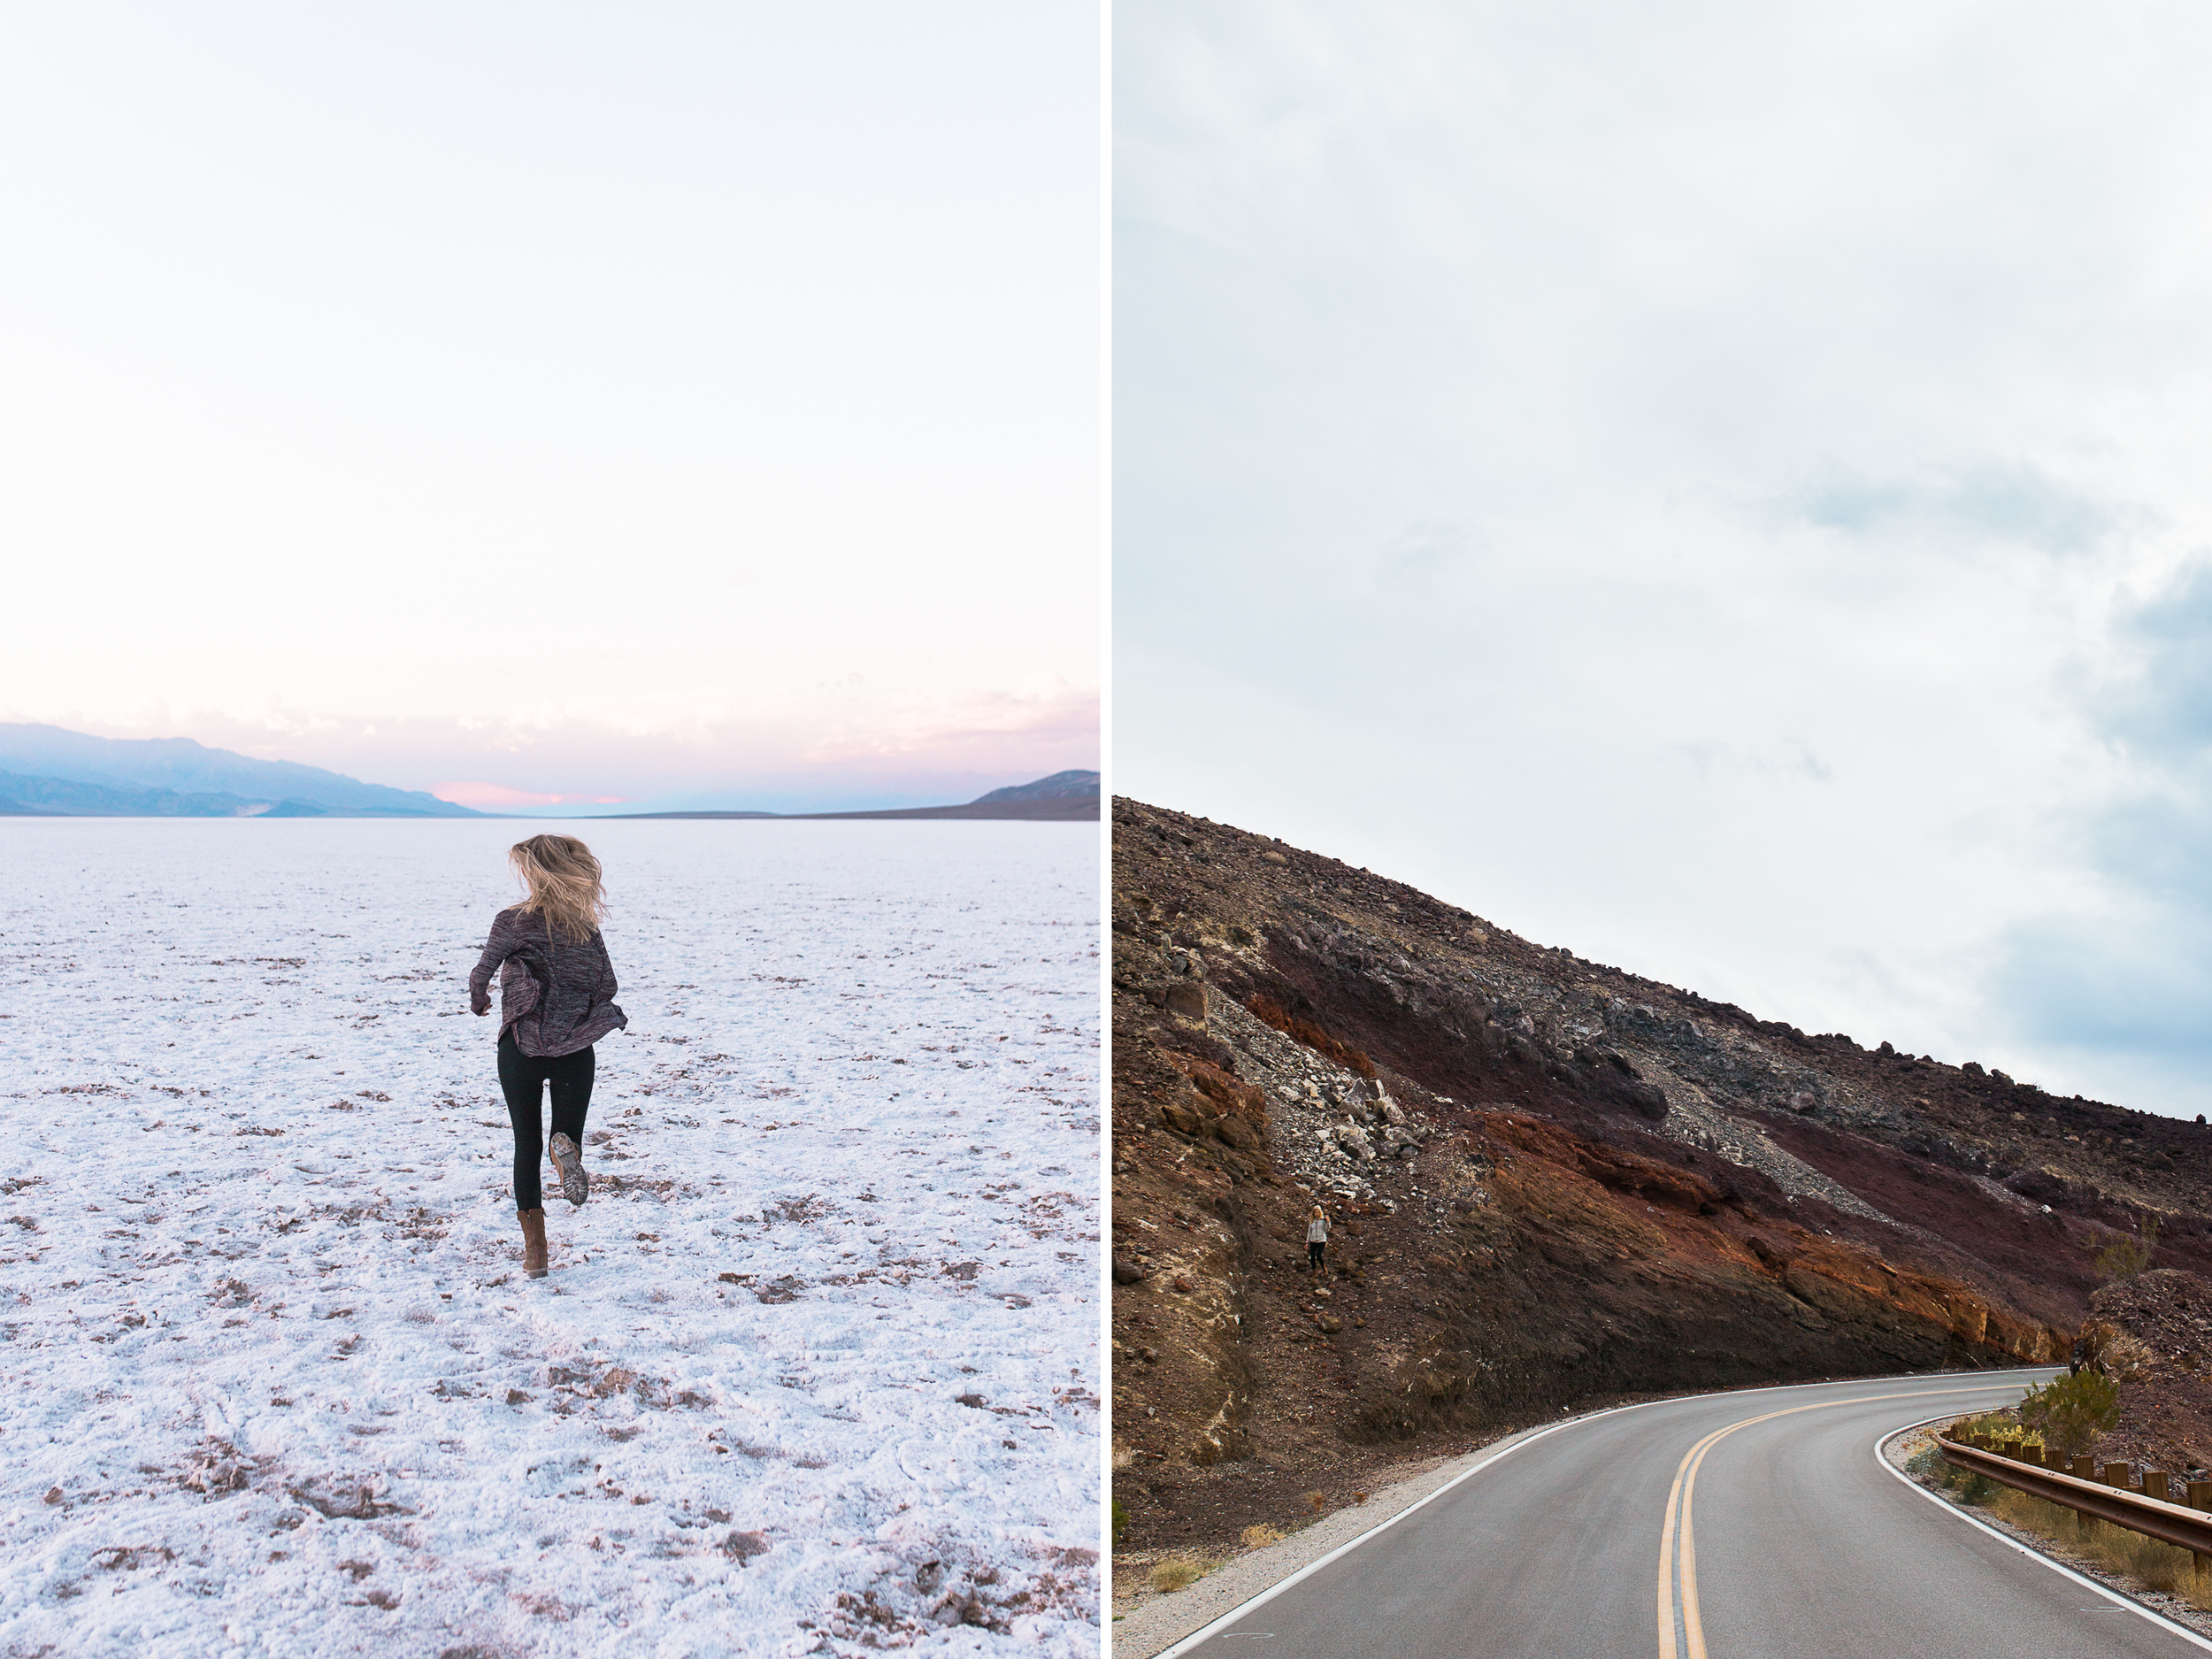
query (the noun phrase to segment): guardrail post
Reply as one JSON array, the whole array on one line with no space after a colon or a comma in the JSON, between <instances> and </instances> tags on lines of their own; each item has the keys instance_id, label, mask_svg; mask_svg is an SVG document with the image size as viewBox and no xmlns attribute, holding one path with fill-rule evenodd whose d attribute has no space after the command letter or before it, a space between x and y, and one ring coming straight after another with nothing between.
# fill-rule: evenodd
<instances>
[{"instance_id":1,"label":"guardrail post","mask_svg":"<svg viewBox=\"0 0 2212 1659\"><path fill-rule=\"evenodd\" d=\"M1944 1457L1953 1470L1980 1472L1985 1478L2072 1509L2089 1524L2117 1526L2192 1552L2197 1565L2199 1588L2212 1571L2212 1478L2182 1481L2163 1471L2147 1469L2140 1488L2132 1484L2133 1463L2116 1460L2101 1467L2088 1455L2071 1459L2072 1471L2063 1475L2023 1466L2041 1462L2020 1442L2004 1442L2017 1456L1971 1446L1963 1439L1943 1438ZM2190 1510L2181 1512L2173 1502L2185 1487Z\"/></svg>"}]
</instances>

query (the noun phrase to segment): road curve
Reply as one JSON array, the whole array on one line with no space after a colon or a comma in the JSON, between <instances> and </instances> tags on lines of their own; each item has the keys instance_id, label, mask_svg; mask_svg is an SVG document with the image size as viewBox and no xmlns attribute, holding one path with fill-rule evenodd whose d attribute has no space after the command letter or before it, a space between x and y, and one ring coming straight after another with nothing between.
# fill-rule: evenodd
<instances>
[{"instance_id":1,"label":"road curve","mask_svg":"<svg viewBox=\"0 0 2212 1659\"><path fill-rule=\"evenodd\" d=\"M1875 1451L1888 1432L1926 1418L2011 1403L2040 1371L1929 1376L1731 1392L1604 1412L1527 1437L1399 1517L1164 1651L1213 1659L1468 1659L1479 1655L1602 1659L1982 1659L2016 1654L2044 1659L2201 1659L2209 1644L2044 1563L1897 1478Z\"/></svg>"}]
</instances>

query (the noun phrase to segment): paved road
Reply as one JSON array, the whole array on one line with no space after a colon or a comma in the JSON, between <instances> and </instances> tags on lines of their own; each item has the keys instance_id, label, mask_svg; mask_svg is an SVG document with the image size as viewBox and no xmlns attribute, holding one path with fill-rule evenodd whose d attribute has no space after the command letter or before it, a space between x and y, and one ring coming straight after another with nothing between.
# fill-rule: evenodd
<instances>
[{"instance_id":1,"label":"paved road","mask_svg":"<svg viewBox=\"0 0 2212 1659\"><path fill-rule=\"evenodd\" d=\"M1893 1476L1874 1450L1887 1432L1931 1417L2008 1404L2047 1371L1916 1378L1747 1391L1654 1404L1594 1417L1531 1438L1272 1595L1168 1650L1207 1659L1470 1659L1475 1655L1542 1655L1546 1659L1981 1659L2016 1655L2045 1659L2196 1659L2212 1647L2136 1612L1975 1526Z\"/></svg>"}]
</instances>

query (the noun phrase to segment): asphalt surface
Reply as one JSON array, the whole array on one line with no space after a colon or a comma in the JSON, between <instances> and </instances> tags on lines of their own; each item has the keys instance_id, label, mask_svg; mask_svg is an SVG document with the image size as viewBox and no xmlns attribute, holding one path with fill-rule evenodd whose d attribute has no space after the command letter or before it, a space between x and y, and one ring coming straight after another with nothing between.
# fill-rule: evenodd
<instances>
[{"instance_id":1,"label":"asphalt surface","mask_svg":"<svg viewBox=\"0 0 2212 1659\"><path fill-rule=\"evenodd\" d=\"M1526 1439L1387 1525L1166 1651L1219 1659L1247 1654L1271 1659L1463 1659L1468 1655L1685 1659L1981 1659L2016 1654L2044 1659L2181 1659L2212 1647L1985 1531L1895 1475L1876 1452L1887 1433L1926 1418L2009 1404L2048 1371L1922 1377L1746 1391L1666 1402L1584 1418Z\"/></svg>"}]
</instances>

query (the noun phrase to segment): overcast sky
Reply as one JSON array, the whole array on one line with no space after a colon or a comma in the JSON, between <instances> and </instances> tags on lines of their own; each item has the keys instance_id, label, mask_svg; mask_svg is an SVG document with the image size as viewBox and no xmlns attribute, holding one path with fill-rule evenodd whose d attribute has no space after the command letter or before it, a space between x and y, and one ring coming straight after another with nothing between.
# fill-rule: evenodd
<instances>
[{"instance_id":1,"label":"overcast sky","mask_svg":"<svg viewBox=\"0 0 2212 1659\"><path fill-rule=\"evenodd\" d=\"M2185 5L1502 4L1121 0L1116 10L1116 787L1396 875L1525 934L1818 1030L1996 1065L2049 1087L2175 1113L2212 1110L2212 13Z\"/></svg>"},{"instance_id":2,"label":"overcast sky","mask_svg":"<svg viewBox=\"0 0 2212 1659\"><path fill-rule=\"evenodd\" d=\"M9 577L0 716L116 735L177 735L481 802L722 792L752 806L939 801L1096 761L1100 652L1100 52L1097 8L1058 0L811 0L804 5L119 4L8 8L0 28L0 530Z\"/></svg>"}]
</instances>

